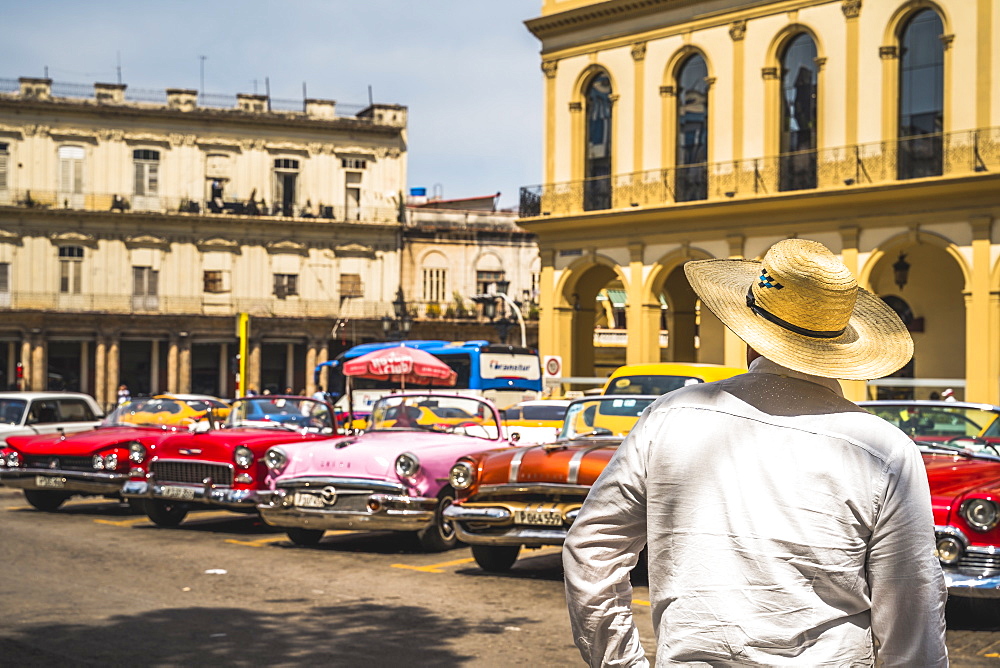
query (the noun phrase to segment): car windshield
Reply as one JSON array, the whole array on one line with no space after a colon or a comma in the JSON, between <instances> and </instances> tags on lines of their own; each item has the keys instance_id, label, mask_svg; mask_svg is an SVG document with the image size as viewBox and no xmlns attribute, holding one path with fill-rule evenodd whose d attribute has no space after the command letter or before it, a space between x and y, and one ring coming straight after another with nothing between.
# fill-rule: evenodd
<instances>
[{"instance_id":1,"label":"car windshield","mask_svg":"<svg viewBox=\"0 0 1000 668\"><path fill-rule=\"evenodd\" d=\"M596 397L575 401L568 407L559 440L570 440L578 438L601 437L609 437L624 438L633 427L644 410L657 397L594 396Z\"/></svg>"},{"instance_id":2,"label":"car windshield","mask_svg":"<svg viewBox=\"0 0 1000 668\"><path fill-rule=\"evenodd\" d=\"M605 394L621 395L626 394L638 394L661 395L688 385L704 382L700 379L692 376L656 375L631 375L618 377L612 380Z\"/></svg>"},{"instance_id":3,"label":"car windshield","mask_svg":"<svg viewBox=\"0 0 1000 668\"><path fill-rule=\"evenodd\" d=\"M151 398L136 398L119 405L103 420L102 426L137 426L160 427L188 427L205 418L209 408L203 401L184 401L171 398L153 397Z\"/></svg>"},{"instance_id":4,"label":"car windshield","mask_svg":"<svg viewBox=\"0 0 1000 668\"><path fill-rule=\"evenodd\" d=\"M284 429L292 431L305 431L315 433L333 433L334 429L333 417L328 404L306 397L292 397L263 395L239 399L233 403L225 423L226 428L250 427L255 428Z\"/></svg>"},{"instance_id":5,"label":"car windshield","mask_svg":"<svg viewBox=\"0 0 1000 668\"><path fill-rule=\"evenodd\" d=\"M390 395L382 398L373 406L369 428L370 431L431 431L445 433L455 433L483 438L497 439L499 431L494 412L489 404L475 397L447 396L431 394L414 394L410 395Z\"/></svg>"},{"instance_id":6,"label":"car windshield","mask_svg":"<svg viewBox=\"0 0 1000 668\"><path fill-rule=\"evenodd\" d=\"M20 425L23 419L27 401L19 399L0 399L0 424Z\"/></svg>"},{"instance_id":7,"label":"car windshield","mask_svg":"<svg viewBox=\"0 0 1000 668\"><path fill-rule=\"evenodd\" d=\"M999 412L975 406L924 405L908 403L895 404L863 405L866 409L893 424L909 435L919 446L936 448L947 447L966 452L976 452L987 448L987 454L995 454L994 446L985 446L981 438L1000 438Z\"/></svg>"},{"instance_id":8,"label":"car windshield","mask_svg":"<svg viewBox=\"0 0 1000 668\"><path fill-rule=\"evenodd\" d=\"M525 420L556 421L561 421L566 413L566 405L533 405L529 404L521 407L521 414L520 419Z\"/></svg>"}]
</instances>

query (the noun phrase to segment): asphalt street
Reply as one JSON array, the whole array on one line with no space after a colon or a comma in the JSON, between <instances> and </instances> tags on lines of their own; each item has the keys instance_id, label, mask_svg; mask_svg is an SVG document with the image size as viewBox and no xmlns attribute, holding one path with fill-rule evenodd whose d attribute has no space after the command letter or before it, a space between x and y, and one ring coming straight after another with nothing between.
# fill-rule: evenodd
<instances>
[{"instance_id":1,"label":"asphalt street","mask_svg":"<svg viewBox=\"0 0 1000 668\"><path fill-rule=\"evenodd\" d=\"M29 508L18 490L0 488L0 664L24 666L193 666L294 666L318 663L342 666L583 666L572 641L564 605L559 548L525 552L508 575L487 574L477 567L466 548L426 555L404 537L387 533L329 532L317 548L296 548L280 533L252 517L217 511L195 512L177 529L160 529L119 503L96 499L73 500L56 513L42 513ZM1000 666L1000 607L949 603L949 644L954 666ZM646 650L654 651L646 587L640 581L635 590L634 612Z\"/></svg>"}]
</instances>

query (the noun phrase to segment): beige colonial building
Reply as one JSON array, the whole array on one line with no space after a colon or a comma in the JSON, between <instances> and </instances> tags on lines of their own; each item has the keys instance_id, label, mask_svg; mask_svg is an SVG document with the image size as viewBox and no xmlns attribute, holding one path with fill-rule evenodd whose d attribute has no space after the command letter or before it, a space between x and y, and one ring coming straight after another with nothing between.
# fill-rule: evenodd
<instances>
[{"instance_id":1,"label":"beige colonial building","mask_svg":"<svg viewBox=\"0 0 1000 668\"><path fill-rule=\"evenodd\" d=\"M330 100L311 99L279 110L263 95L241 95L221 101L202 99L195 90L171 89L152 97L131 96L124 85L95 84L90 92L40 79L0 80L0 385L28 389L63 387L93 393L102 405L113 402L119 383L127 383L132 393L197 392L233 396L238 313L251 314L248 386L313 391L311 369L345 344L343 323L350 320L357 341L382 338L380 319L389 313L400 285L401 196L406 184L407 108L377 104L346 113Z\"/></svg>"},{"instance_id":2,"label":"beige colonial building","mask_svg":"<svg viewBox=\"0 0 1000 668\"><path fill-rule=\"evenodd\" d=\"M605 375L614 364L670 359L742 364L744 346L702 308L684 278L681 264L695 258L759 258L776 240L796 236L820 241L839 254L864 286L886 299L908 323L916 345L914 359L882 392L927 394L950 386L969 399L1000 404L1000 85L1000 2L996 0L543 0L541 14L526 24L541 43L544 78L544 184L522 189L520 224L538 235L541 258L539 345L543 354L561 354L572 376ZM876 391L852 382L849 394L858 400ZM602 341L595 323L619 335Z\"/></svg>"}]
</instances>

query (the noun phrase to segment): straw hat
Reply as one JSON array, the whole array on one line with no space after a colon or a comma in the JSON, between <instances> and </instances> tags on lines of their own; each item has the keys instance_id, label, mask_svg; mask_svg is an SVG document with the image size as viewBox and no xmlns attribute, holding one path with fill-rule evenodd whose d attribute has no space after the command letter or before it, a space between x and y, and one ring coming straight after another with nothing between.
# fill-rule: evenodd
<instances>
[{"instance_id":1,"label":"straw hat","mask_svg":"<svg viewBox=\"0 0 1000 668\"><path fill-rule=\"evenodd\" d=\"M747 344L772 361L797 371L829 378L867 380L889 375L907 363L913 355L913 343L905 326L895 312L878 297L860 287L847 267L822 244L802 239L789 239L778 242L768 250L762 261L742 260L705 260L688 262L683 266L689 282L704 304Z\"/></svg>"}]
</instances>

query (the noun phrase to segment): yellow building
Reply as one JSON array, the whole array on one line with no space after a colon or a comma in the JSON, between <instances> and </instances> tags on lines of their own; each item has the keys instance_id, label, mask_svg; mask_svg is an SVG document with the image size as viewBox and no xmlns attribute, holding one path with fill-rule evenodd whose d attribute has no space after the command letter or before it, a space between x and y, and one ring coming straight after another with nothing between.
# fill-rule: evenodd
<instances>
[{"instance_id":1,"label":"yellow building","mask_svg":"<svg viewBox=\"0 0 1000 668\"><path fill-rule=\"evenodd\" d=\"M713 0L543 0L541 15L526 24L540 41L544 79L544 184L521 189L521 225L538 235L541 256L539 341L542 354L561 354L569 376L605 375L616 364L667 360L743 364L743 345L701 307L683 276L682 263L697 258L759 258L774 241L794 236L821 241L841 257L863 286L886 299L907 322L915 342L915 358L881 391L927 395L950 386L970 400L1000 403L1000 176L1000 0ZM859 383L845 384L852 399L876 394Z\"/></svg>"},{"instance_id":2,"label":"yellow building","mask_svg":"<svg viewBox=\"0 0 1000 668\"><path fill-rule=\"evenodd\" d=\"M93 394L103 406L113 402L120 382L134 393L200 392L230 396L234 393L237 314L251 314L246 387L313 392L312 368L352 342L382 338L381 318L393 314L392 301L400 288L401 197L406 183L407 108L394 104L344 110L329 100L308 99L283 104L258 94L215 99L192 90L128 91L122 84L97 84L92 88L55 84L49 79L0 80L0 381L3 389L78 389Z\"/></svg>"}]
</instances>

